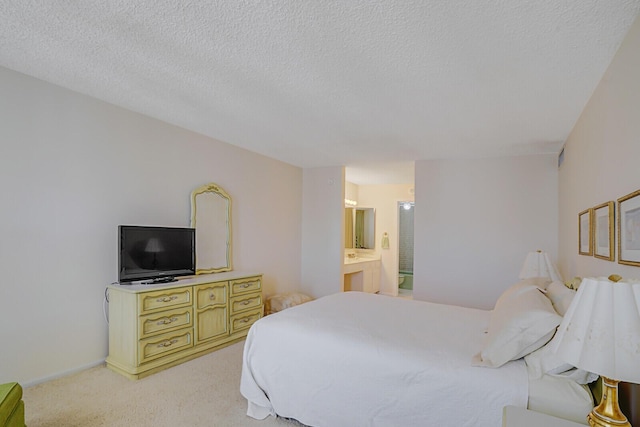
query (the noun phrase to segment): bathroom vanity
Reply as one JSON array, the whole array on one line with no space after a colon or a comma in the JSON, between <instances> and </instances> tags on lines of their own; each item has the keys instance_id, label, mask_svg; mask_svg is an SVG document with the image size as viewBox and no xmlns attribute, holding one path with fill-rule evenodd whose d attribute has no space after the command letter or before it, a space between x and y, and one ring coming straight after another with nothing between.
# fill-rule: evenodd
<instances>
[{"instance_id":1,"label":"bathroom vanity","mask_svg":"<svg viewBox=\"0 0 640 427\"><path fill-rule=\"evenodd\" d=\"M362 207L345 207L345 256L343 265L344 283L344 291L358 291L372 293L380 292L381 274L381 260L379 255L374 252L375 248L375 209Z\"/></svg>"},{"instance_id":2,"label":"bathroom vanity","mask_svg":"<svg viewBox=\"0 0 640 427\"><path fill-rule=\"evenodd\" d=\"M381 262L380 258L372 256L364 256L357 253L355 257L345 257L343 268L344 280L344 291L359 291L372 293L376 293L380 291L381 270Z\"/></svg>"}]
</instances>

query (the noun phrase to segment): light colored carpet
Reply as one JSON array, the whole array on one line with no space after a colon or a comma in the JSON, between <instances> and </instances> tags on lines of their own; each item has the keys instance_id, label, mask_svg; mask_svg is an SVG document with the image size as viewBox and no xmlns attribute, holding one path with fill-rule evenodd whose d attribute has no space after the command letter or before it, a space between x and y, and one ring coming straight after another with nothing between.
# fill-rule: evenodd
<instances>
[{"instance_id":1,"label":"light colored carpet","mask_svg":"<svg viewBox=\"0 0 640 427\"><path fill-rule=\"evenodd\" d=\"M270 417L259 421L246 416L247 402L239 393L240 376L244 341L230 346L140 380L132 381L101 365L75 374L24 389L26 424L31 427L155 426L190 426L227 427L243 426L270 427L274 426L285 427L300 426L294 421Z\"/></svg>"}]
</instances>

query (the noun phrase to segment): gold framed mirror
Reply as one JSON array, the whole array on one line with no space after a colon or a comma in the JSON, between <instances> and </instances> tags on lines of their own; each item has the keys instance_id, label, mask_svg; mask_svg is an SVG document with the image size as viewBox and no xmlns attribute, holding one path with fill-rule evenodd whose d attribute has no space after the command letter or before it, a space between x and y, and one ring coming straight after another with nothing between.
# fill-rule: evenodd
<instances>
[{"instance_id":1,"label":"gold framed mirror","mask_svg":"<svg viewBox=\"0 0 640 427\"><path fill-rule=\"evenodd\" d=\"M215 183L208 183L194 190L191 194L191 227L196 229L196 274L202 274L228 271L232 270L231 245L231 196Z\"/></svg>"}]
</instances>

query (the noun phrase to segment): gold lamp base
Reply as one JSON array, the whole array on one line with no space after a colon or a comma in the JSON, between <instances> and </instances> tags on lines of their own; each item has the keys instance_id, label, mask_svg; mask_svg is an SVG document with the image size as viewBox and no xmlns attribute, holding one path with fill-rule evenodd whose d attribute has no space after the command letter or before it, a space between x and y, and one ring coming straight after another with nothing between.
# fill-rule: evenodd
<instances>
[{"instance_id":1,"label":"gold lamp base","mask_svg":"<svg viewBox=\"0 0 640 427\"><path fill-rule=\"evenodd\" d=\"M610 379L605 377L601 377L603 385L602 399L600 404L592 410L587 419L591 427L632 427L619 407L618 396L618 385L619 381Z\"/></svg>"}]
</instances>

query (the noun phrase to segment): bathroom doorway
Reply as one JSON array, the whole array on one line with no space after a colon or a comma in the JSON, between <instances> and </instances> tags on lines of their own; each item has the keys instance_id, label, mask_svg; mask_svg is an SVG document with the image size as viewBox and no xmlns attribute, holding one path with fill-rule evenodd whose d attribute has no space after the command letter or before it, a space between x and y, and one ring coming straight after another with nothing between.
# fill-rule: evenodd
<instances>
[{"instance_id":1,"label":"bathroom doorway","mask_svg":"<svg viewBox=\"0 0 640 427\"><path fill-rule=\"evenodd\" d=\"M408 201L403 201L398 203L398 242L399 246L398 255L398 296L412 299L413 287L414 243L414 202Z\"/></svg>"}]
</instances>

